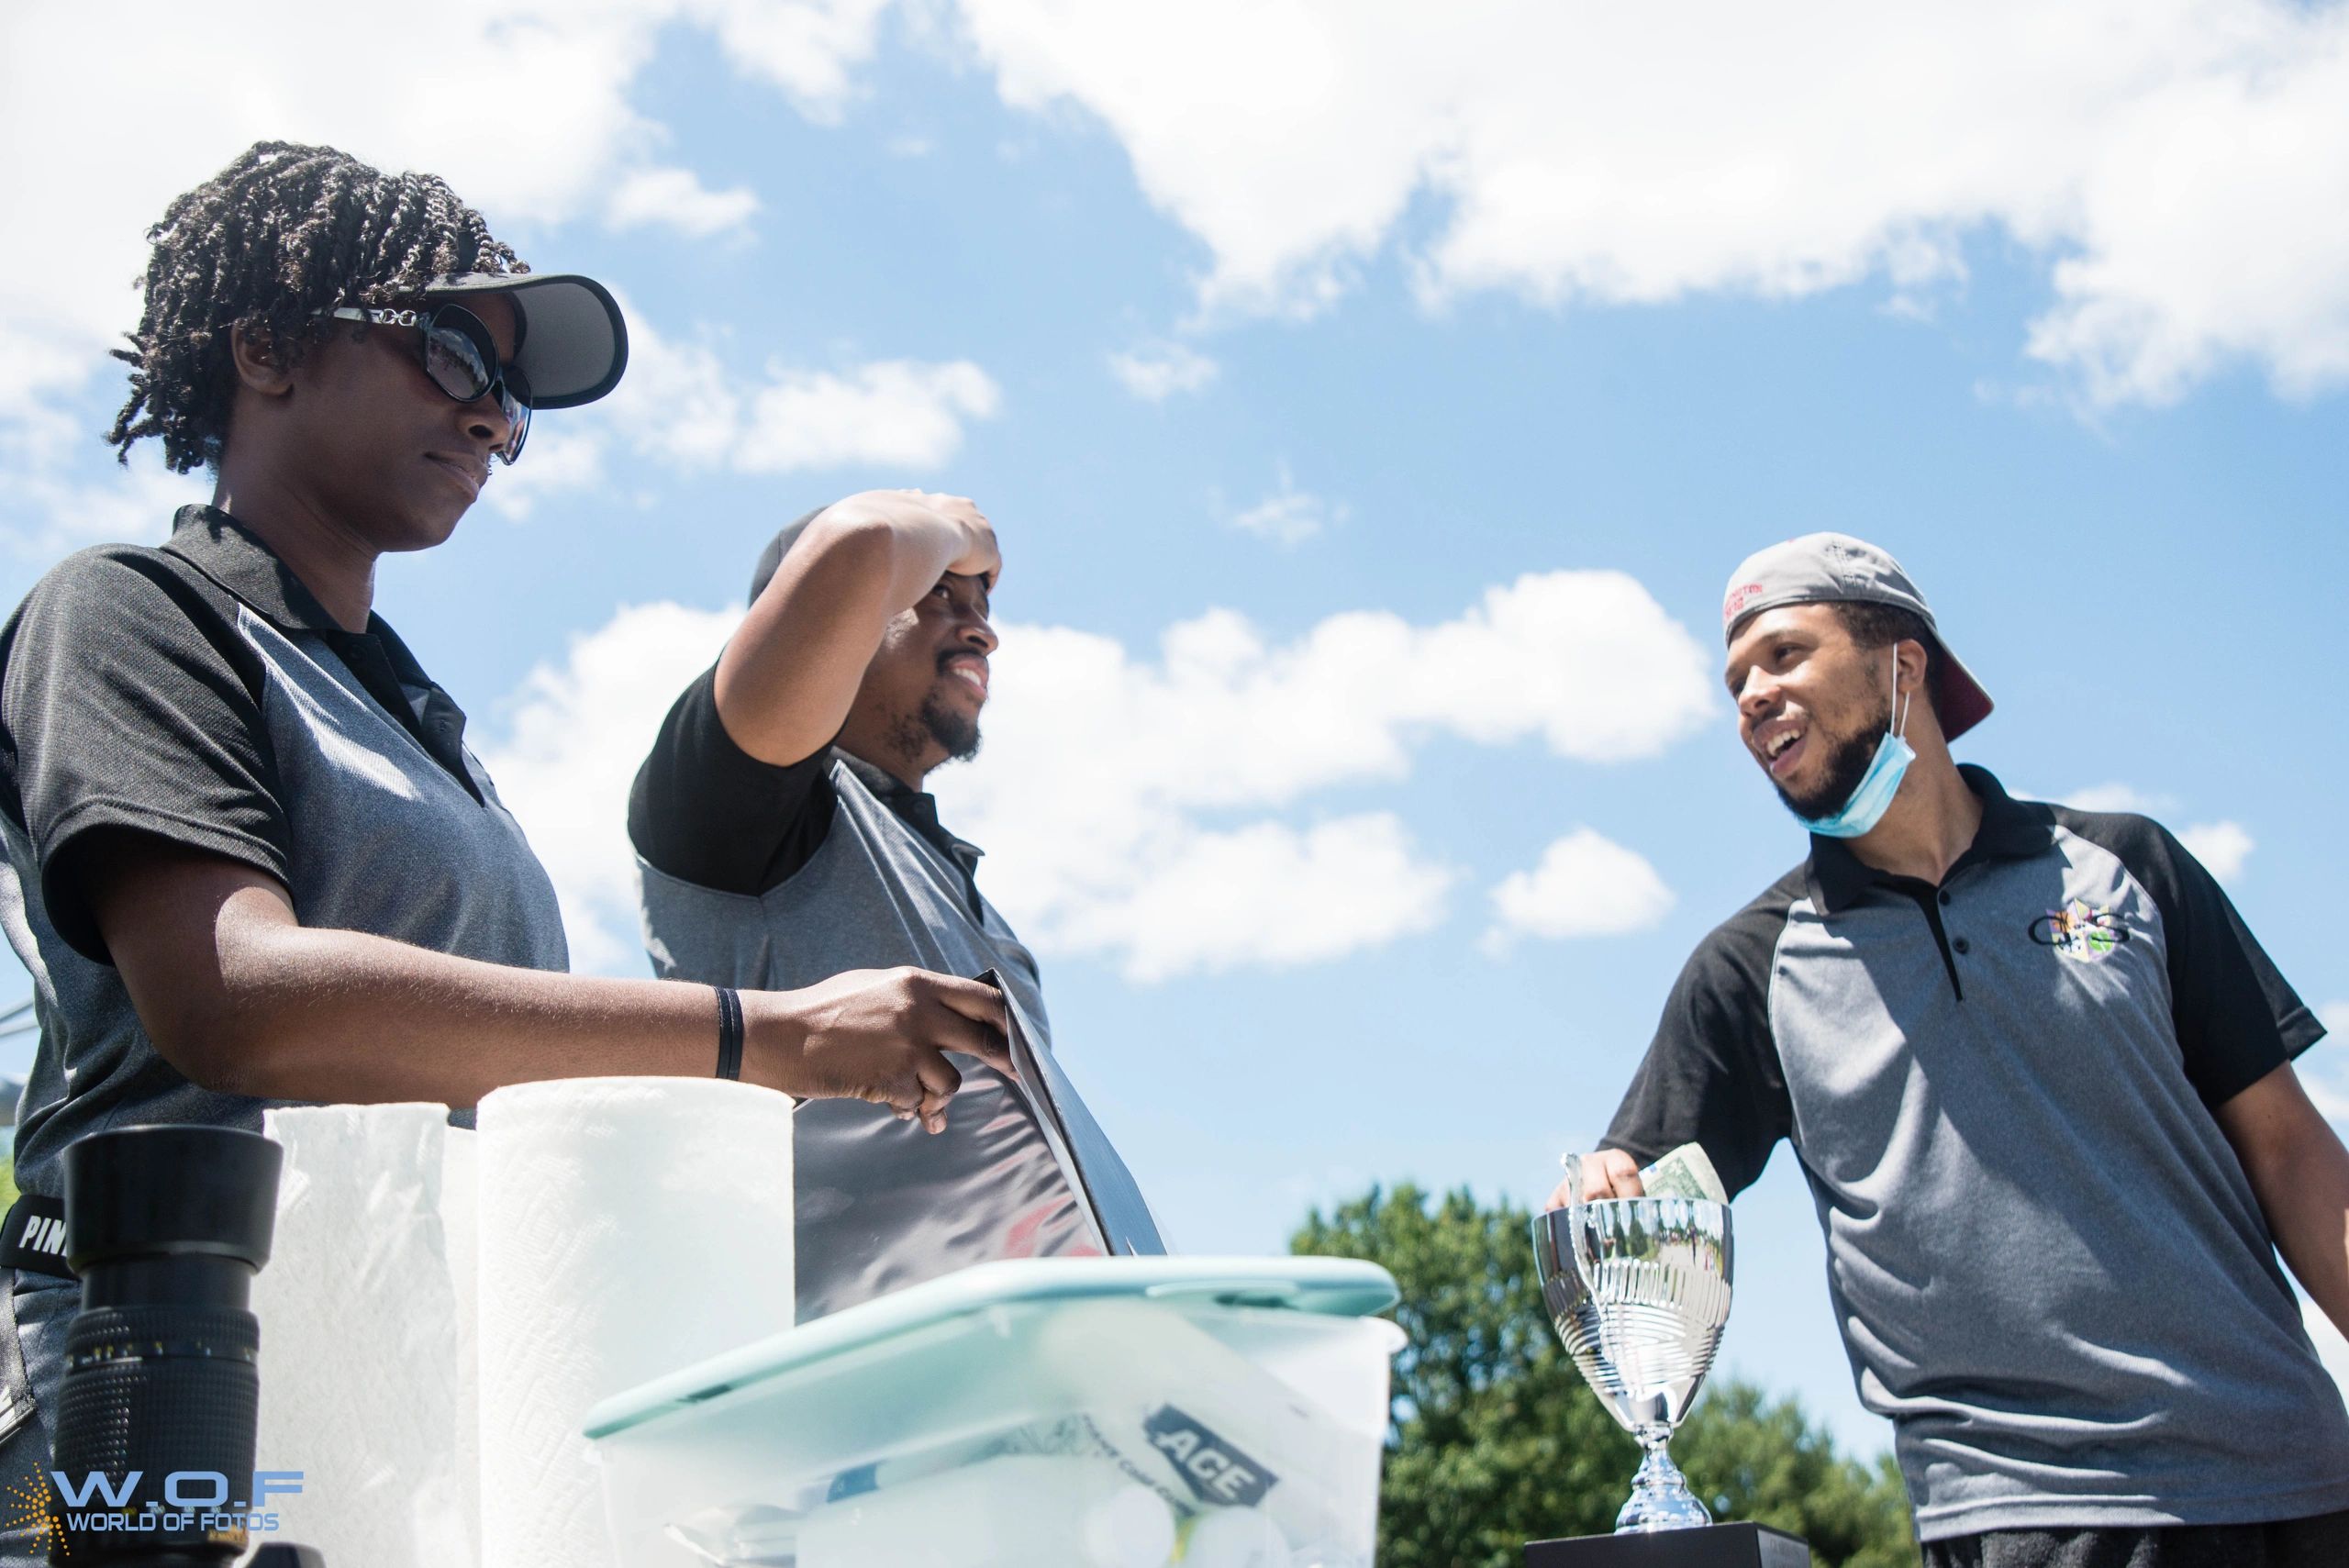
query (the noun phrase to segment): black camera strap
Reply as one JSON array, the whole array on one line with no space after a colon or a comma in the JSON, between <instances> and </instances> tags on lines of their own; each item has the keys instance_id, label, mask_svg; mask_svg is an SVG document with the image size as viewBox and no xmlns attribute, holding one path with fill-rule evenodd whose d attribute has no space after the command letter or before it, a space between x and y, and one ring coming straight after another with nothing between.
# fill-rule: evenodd
<instances>
[{"instance_id":1,"label":"black camera strap","mask_svg":"<svg viewBox=\"0 0 2349 1568\"><path fill-rule=\"evenodd\" d=\"M67 1280L78 1278L65 1260L65 1208L62 1200L32 1194L22 1194L0 1223L0 1265Z\"/></svg>"},{"instance_id":2,"label":"black camera strap","mask_svg":"<svg viewBox=\"0 0 2349 1568\"><path fill-rule=\"evenodd\" d=\"M50 1275L69 1280L75 1278L64 1257L64 1206L61 1200L28 1194L21 1195L0 1223L0 1264L22 1272ZM35 1405L15 1321L13 1279L0 1284L0 1443L5 1443L33 1418Z\"/></svg>"}]
</instances>

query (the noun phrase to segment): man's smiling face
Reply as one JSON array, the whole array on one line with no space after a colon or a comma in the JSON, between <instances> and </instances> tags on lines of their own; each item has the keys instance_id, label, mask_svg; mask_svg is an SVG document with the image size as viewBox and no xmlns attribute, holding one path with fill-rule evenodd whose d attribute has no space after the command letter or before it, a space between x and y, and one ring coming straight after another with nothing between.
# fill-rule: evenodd
<instances>
[{"instance_id":1,"label":"man's smiling face","mask_svg":"<svg viewBox=\"0 0 2349 1568\"><path fill-rule=\"evenodd\" d=\"M857 708L879 712L896 759L917 773L975 754L979 745L979 713L987 699L991 674L988 659L998 644L988 620L990 587L984 577L948 574L918 604L893 619L866 671L856 699Z\"/></svg>"},{"instance_id":2,"label":"man's smiling face","mask_svg":"<svg viewBox=\"0 0 2349 1568\"><path fill-rule=\"evenodd\" d=\"M1863 778L1892 718L1894 648L1863 649L1855 644L1836 606L1803 603L1765 610L1747 620L1731 642L1724 680L1738 708L1741 739L1792 812L1808 819L1830 815L1846 801Z\"/></svg>"}]
</instances>

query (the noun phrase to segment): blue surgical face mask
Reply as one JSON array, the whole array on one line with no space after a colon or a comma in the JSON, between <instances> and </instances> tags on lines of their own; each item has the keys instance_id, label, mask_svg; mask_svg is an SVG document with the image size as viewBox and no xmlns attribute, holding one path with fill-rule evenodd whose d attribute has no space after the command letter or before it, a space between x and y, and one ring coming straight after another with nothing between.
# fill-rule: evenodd
<instances>
[{"instance_id":1,"label":"blue surgical face mask","mask_svg":"<svg viewBox=\"0 0 2349 1568\"><path fill-rule=\"evenodd\" d=\"M1894 658L1895 720L1885 734L1865 773L1842 806L1833 813L1820 818L1801 818L1812 833L1839 840L1862 837L1877 826L1891 806L1915 752L1903 737L1909 705L1898 694L1898 643L1892 650Z\"/></svg>"}]
</instances>

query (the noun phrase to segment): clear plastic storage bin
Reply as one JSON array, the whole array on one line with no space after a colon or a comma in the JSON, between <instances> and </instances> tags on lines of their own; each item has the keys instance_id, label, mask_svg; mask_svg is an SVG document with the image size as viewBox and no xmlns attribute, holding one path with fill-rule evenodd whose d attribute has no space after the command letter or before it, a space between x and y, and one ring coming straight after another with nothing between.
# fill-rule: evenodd
<instances>
[{"instance_id":1,"label":"clear plastic storage bin","mask_svg":"<svg viewBox=\"0 0 2349 1568\"><path fill-rule=\"evenodd\" d=\"M747 1346L604 1402L589 1417L620 1562L633 1568L1370 1568L1375 1550L1379 1462L1387 1423L1389 1363L1404 1337L1375 1314L1397 1299L1392 1277L1374 1264L1338 1259L1122 1258L1002 1262L966 1270Z\"/></svg>"}]
</instances>

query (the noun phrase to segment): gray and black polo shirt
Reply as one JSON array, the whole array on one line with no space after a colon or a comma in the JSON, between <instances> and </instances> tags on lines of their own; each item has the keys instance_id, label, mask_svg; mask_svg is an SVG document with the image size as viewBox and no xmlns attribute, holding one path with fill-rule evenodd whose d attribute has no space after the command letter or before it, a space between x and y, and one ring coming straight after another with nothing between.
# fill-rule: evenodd
<instances>
[{"instance_id":1,"label":"gray and black polo shirt","mask_svg":"<svg viewBox=\"0 0 2349 1568\"><path fill-rule=\"evenodd\" d=\"M2169 833L2147 818L2013 801L1987 771L1963 769L1986 810L1976 840L1939 886L1872 871L1838 840L1813 839L1811 857L1712 933L1687 962L1606 1142L1645 1162L1686 1141L1701 1141L1733 1193L1753 1183L1782 1137L1797 1150L1826 1236L1831 1296L1864 1404L1895 1420L1897 1451L1924 1540L1992 1530L2262 1522L2349 1508L2349 1413L2312 1350L2253 1190L2210 1111L2306 1049L2324 1032L2260 949L2212 877Z\"/></svg>"},{"instance_id":2,"label":"gray and black polo shirt","mask_svg":"<svg viewBox=\"0 0 2349 1568\"><path fill-rule=\"evenodd\" d=\"M741 987L796 990L850 970L911 966L969 978L996 969L1018 1006L1037 1050L1051 1049L1036 961L975 884L979 850L942 828L931 796L836 747L785 767L763 763L737 747L718 715L712 670L690 685L670 713L632 789L629 827L639 854L645 937L654 969L663 976ZM1090 1229L1018 1087L974 1059L957 1058L965 1084L948 1111L948 1130L934 1137L880 1106L852 1099L808 1101L795 1113L796 1259L800 1322L978 1262L1097 1251Z\"/></svg>"},{"instance_id":3,"label":"gray and black polo shirt","mask_svg":"<svg viewBox=\"0 0 2349 1568\"><path fill-rule=\"evenodd\" d=\"M464 716L378 617L361 634L344 631L262 541L218 509L192 506L181 511L161 549L112 544L81 551L49 572L0 631L0 924L33 979L40 1037L15 1134L16 1180L28 1194L61 1195L61 1151L82 1134L118 1125L177 1121L259 1130L269 1102L194 1084L155 1051L102 944L84 882L94 844L131 833L249 865L282 884L304 926L360 931L443 952L542 971L566 968L565 940L552 885L463 739ZM16 1315L38 1400L56 1370L55 1319L75 1299L72 1282L27 1272L16 1277ZM396 1019L352 1051L397 1051Z\"/></svg>"}]
</instances>

